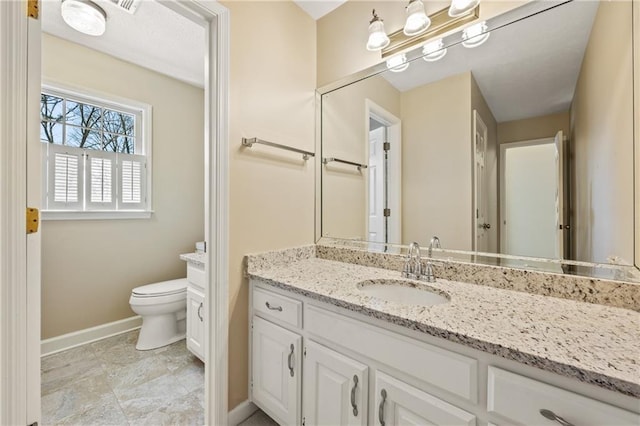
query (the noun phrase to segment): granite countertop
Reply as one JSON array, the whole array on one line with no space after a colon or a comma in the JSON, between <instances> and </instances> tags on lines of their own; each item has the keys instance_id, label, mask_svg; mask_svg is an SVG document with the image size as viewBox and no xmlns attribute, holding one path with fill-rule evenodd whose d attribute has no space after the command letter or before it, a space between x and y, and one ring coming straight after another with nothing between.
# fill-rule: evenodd
<instances>
[{"instance_id":1,"label":"granite countertop","mask_svg":"<svg viewBox=\"0 0 640 426\"><path fill-rule=\"evenodd\" d=\"M634 397L640 397L640 313L632 310L459 282L438 279L435 283L413 282L446 294L451 300L447 303L429 307L405 305L368 297L358 290L358 283L372 279L400 279L401 272L322 259L304 253L289 261L270 263L258 258L253 262L249 260L247 270L248 276L275 287L454 342L476 349Z\"/></svg>"},{"instance_id":2,"label":"granite countertop","mask_svg":"<svg viewBox=\"0 0 640 426\"><path fill-rule=\"evenodd\" d=\"M194 253L179 254L179 259L183 260L192 265L204 268L206 259L206 257L205 253L194 252Z\"/></svg>"}]
</instances>

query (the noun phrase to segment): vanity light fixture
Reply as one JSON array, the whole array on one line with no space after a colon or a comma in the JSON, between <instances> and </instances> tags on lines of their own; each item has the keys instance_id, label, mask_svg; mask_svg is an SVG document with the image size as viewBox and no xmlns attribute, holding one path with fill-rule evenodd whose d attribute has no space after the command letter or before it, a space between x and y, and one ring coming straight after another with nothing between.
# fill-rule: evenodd
<instances>
[{"instance_id":1,"label":"vanity light fixture","mask_svg":"<svg viewBox=\"0 0 640 426\"><path fill-rule=\"evenodd\" d=\"M428 62L433 62L437 61L441 59L445 56L447 52L447 48L444 48L443 40L441 38L434 41L428 43L423 46L423 59Z\"/></svg>"},{"instance_id":2,"label":"vanity light fixture","mask_svg":"<svg viewBox=\"0 0 640 426\"><path fill-rule=\"evenodd\" d=\"M78 31L91 36L100 36L106 31L106 13L101 7L89 0L62 0L61 9L61 14L63 19L69 26Z\"/></svg>"},{"instance_id":3,"label":"vanity light fixture","mask_svg":"<svg viewBox=\"0 0 640 426\"><path fill-rule=\"evenodd\" d=\"M375 43L376 38L385 40L385 47L381 48L381 57L385 60L401 53L407 52L414 47L421 47L431 41L441 37L478 20L481 6L477 5L467 13L456 17L449 16L449 6L439 10L427 16L424 12L423 0L412 0L407 7L407 20L404 27L388 35L384 31L381 21L374 12L374 18L370 23L369 32L370 34L366 49L375 50L369 46L376 45L380 47L381 43ZM469 2L476 0L454 0L458 2L464 1Z\"/></svg>"},{"instance_id":4,"label":"vanity light fixture","mask_svg":"<svg viewBox=\"0 0 640 426\"><path fill-rule=\"evenodd\" d=\"M372 11L373 18L370 22L369 29L369 34L368 41L366 46L368 51L377 51L381 50L389 45L390 40L385 31L384 27L383 20L379 18L374 9Z\"/></svg>"},{"instance_id":5,"label":"vanity light fixture","mask_svg":"<svg viewBox=\"0 0 640 426\"><path fill-rule=\"evenodd\" d=\"M426 15L424 5L421 0L410 0L408 5L406 8L406 12L407 16L403 30L404 34L408 36L414 36L420 34L428 29L431 24L430 18Z\"/></svg>"},{"instance_id":6,"label":"vanity light fixture","mask_svg":"<svg viewBox=\"0 0 640 426\"><path fill-rule=\"evenodd\" d=\"M472 11L480 2L480 0L452 0L448 13L450 17L456 17L464 15Z\"/></svg>"},{"instance_id":7,"label":"vanity light fixture","mask_svg":"<svg viewBox=\"0 0 640 426\"><path fill-rule=\"evenodd\" d=\"M409 66L409 62L408 62L406 54L402 53L402 54L397 55L390 58L386 61L386 65L389 71L394 72L402 72L406 70Z\"/></svg>"},{"instance_id":8,"label":"vanity light fixture","mask_svg":"<svg viewBox=\"0 0 640 426\"><path fill-rule=\"evenodd\" d=\"M462 45L467 48L474 48L479 46L485 42L489 38L490 34L487 30L487 26L485 21L466 27L462 34Z\"/></svg>"}]
</instances>

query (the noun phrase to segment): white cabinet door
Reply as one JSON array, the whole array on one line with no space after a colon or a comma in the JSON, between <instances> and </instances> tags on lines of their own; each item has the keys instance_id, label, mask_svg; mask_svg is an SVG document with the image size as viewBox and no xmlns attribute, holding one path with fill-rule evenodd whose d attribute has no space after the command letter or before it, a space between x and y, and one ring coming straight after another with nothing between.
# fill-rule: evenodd
<instances>
[{"instance_id":1,"label":"white cabinet door","mask_svg":"<svg viewBox=\"0 0 640 426\"><path fill-rule=\"evenodd\" d=\"M186 337L187 347L190 351L204 362L204 347L205 343L204 326L204 294L190 286L187 289L187 306L186 329Z\"/></svg>"},{"instance_id":2,"label":"white cabinet door","mask_svg":"<svg viewBox=\"0 0 640 426\"><path fill-rule=\"evenodd\" d=\"M392 377L378 371L376 375L375 388L375 418L373 424L382 426L403 425L463 425L468 426L476 424L476 417L472 414L458 408L446 402Z\"/></svg>"},{"instance_id":3,"label":"white cabinet door","mask_svg":"<svg viewBox=\"0 0 640 426\"><path fill-rule=\"evenodd\" d=\"M305 424L309 426L322 425L332 426L351 425L367 425L368 377L368 370L367 366L314 342L309 342L305 345L303 401Z\"/></svg>"},{"instance_id":4,"label":"white cabinet door","mask_svg":"<svg viewBox=\"0 0 640 426\"><path fill-rule=\"evenodd\" d=\"M258 317L253 316L252 343L252 401L281 425L296 425L300 423L301 379L301 337L283 328Z\"/></svg>"}]
</instances>

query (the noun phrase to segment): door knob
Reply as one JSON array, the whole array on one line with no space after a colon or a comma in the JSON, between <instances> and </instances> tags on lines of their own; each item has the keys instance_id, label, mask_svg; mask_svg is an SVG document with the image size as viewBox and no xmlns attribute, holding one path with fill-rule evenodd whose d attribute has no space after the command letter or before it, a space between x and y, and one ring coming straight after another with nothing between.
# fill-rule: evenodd
<instances>
[{"instance_id":1,"label":"door knob","mask_svg":"<svg viewBox=\"0 0 640 426\"><path fill-rule=\"evenodd\" d=\"M491 225L488 223L484 223L480 225L483 229L487 230L491 228Z\"/></svg>"}]
</instances>

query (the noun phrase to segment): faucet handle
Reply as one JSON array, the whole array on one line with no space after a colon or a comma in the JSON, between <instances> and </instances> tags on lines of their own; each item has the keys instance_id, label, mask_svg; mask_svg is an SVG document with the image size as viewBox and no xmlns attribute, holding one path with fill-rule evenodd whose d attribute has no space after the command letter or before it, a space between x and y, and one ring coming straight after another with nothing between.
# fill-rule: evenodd
<instances>
[{"instance_id":1,"label":"faucet handle","mask_svg":"<svg viewBox=\"0 0 640 426\"><path fill-rule=\"evenodd\" d=\"M433 265L431 261L427 261L424 273L425 274L421 276L424 281L432 283L436 281L435 275L433 269Z\"/></svg>"}]
</instances>

